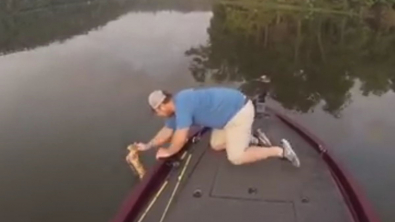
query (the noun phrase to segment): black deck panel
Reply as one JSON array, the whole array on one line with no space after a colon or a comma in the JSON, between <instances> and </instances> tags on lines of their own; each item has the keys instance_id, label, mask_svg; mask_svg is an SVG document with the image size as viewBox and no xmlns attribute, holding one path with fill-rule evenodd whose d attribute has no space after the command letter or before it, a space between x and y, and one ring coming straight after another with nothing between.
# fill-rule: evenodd
<instances>
[{"instance_id":1,"label":"black deck panel","mask_svg":"<svg viewBox=\"0 0 395 222\"><path fill-rule=\"evenodd\" d=\"M348 222L353 220L329 170L316 151L292 130L272 115L269 119L256 120L255 127L259 126L267 133L274 143L278 143L284 137L290 141L301 160L301 168L294 168L289 162L277 159L271 159L248 165L234 166L227 160L225 152L217 152L208 148L209 133L194 147L192 159L181 187L171 206L165 221L170 222L215 222L219 221L234 222L244 221L291 222ZM159 221L170 194L174 187L178 172L173 172L172 181L151 210L149 214L144 221ZM193 197L193 192L199 188L202 192L202 197L198 198Z\"/></svg>"}]
</instances>

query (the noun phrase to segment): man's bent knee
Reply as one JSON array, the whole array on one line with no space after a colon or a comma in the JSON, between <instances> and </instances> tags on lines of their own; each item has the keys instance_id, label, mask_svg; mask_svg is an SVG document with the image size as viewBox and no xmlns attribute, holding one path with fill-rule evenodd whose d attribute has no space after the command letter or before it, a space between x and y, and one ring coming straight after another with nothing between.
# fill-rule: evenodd
<instances>
[{"instance_id":1,"label":"man's bent knee","mask_svg":"<svg viewBox=\"0 0 395 222\"><path fill-rule=\"evenodd\" d=\"M228 156L228 160L234 165L241 165L245 162L242 161L242 155L239 155L235 156Z\"/></svg>"},{"instance_id":2,"label":"man's bent knee","mask_svg":"<svg viewBox=\"0 0 395 222\"><path fill-rule=\"evenodd\" d=\"M216 151L219 151L227 149L226 148L225 144L210 144L211 148Z\"/></svg>"},{"instance_id":3,"label":"man's bent knee","mask_svg":"<svg viewBox=\"0 0 395 222\"><path fill-rule=\"evenodd\" d=\"M226 149L226 143L223 141L213 138L212 138L210 142L210 145L213 150L220 151Z\"/></svg>"}]
</instances>

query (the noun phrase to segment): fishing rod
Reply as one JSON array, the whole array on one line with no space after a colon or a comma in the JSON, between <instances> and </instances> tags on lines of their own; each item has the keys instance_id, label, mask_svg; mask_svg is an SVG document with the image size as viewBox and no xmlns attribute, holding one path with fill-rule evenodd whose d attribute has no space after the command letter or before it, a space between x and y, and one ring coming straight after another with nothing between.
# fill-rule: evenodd
<instances>
[{"instance_id":1,"label":"fishing rod","mask_svg":"<svg viewBox=\"0 0 395 222\"><path fill-rule=\"evenodd\" d=\"M181 161L184 160L188 152L190 152L189 146L186 146L180 158L176 161L171 161L170 163L172 168L170 173L167 176L165 180L159 189L155 194L153 198L150 202L137 222L142 222L155 203L168 185L173 173L179 166ZM166 215L168 210L177 190L178 190L179 185L185 173L185 171L190 161L192 155L190 153L188 157L188 158L178 178L178 180L175 188L173 191L169 201L164 212L162 216L161 221L163 221ZM193 143L197 143L200 139L200 138L204 133L208 131L208 128L202 128L193 136L189 142ZM137 170L135 164L136 166L136 161L131 161L127 158L128 163L131 165L133 171L137 172L139 174L140 178L142 178L141 171ZM129 151L135 150L130 147ZM132 158L132 160L136 160L136 158Z\"/></svg>"},{"instance_id":2,"label":"fishing rod","mask_svg":"<svg viewBox=\"0 0 395 222\"><path fill-rule=\"evenodd\" d=\"M165 209L159 222L163 222L167 214L171 204L172 203L176 193L178 190L180 184L185 174L186 169L188 166L190 162L192 155L193 154L189 154L187 159L184 165L182 170L177 179L177 182L175 186L168 202ZM185 152L184 154L186 154Z\"/></svg>"},{"instance_id":3,"label":"fishing rod","mask_svg":"<svg viewBox=\"0 0 395 222\"><path fill-rule=\"evenodd\" d=\"M173 172L177 169L179 165L179 161L174 161L170 163L172 166L172 172L169 173L164 182L154 196L147 207L142 214L137 222L142 222L155 203L159 197L163 192L169 183L169 181L172 176ZM187 153L186 150L182 155L180 159L181 162L185 157Z\"/></svg>"}]
</instances>

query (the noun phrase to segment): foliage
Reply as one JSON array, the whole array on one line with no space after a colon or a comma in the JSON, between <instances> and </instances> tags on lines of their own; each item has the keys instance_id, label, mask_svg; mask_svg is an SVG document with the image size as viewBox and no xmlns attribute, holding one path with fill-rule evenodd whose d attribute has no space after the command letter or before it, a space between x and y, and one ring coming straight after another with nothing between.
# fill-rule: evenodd
<instances>
[{"instance_id":1,"label":"foliage","mask_svg":"<svg viewBox=\"0 0 395 222\"><path fill-rule=\"evenodd\" d=\"M40 0L30 1L14 0L7 0L12 3L6 11L0 12L0 54L4 54L48 44L54 41L62 41L75 35L84 33L104 25L108 22L127 12L131 6L131 2L125 1L103 1L95 0L88 2L89 1L74 0L70 1L62 0ZM2 3L4 5L7 1ZM33 11L32 7L35 7Z\"/></svg>"},{"instance_id":2,"label":"foliage","mask_svg":"<svg viewBox=\"0 0 395 222\"><path fill-rule=\"evenodd\" d=\"M0 55L22 50L29 49L51 43L55 41L62 41L76 35L85 33L93 29L98 28L115 19L121 15L130 11L143 11L174 10L186 12L194 10L209 10L211 6L211 0L190 0L186 1L182 0L0 0Z\"/></svg>"}]
</instances>

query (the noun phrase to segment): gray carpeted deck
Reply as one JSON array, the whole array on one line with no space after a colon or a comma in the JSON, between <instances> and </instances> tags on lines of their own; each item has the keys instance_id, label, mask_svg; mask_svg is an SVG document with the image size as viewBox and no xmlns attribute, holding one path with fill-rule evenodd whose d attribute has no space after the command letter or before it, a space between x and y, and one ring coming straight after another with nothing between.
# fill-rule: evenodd
<instances>
[{"instance_id":1,"label":"gray carpeted deck","mask_svg":"<svg viewBox=\"0 0 395 222\"><path fill-rule=\"evenodd\" d=\"M294 168L289 162L277 159L271 159L244 166L234 166L229 163L224 152L215 152L209 148L209 132L191 150L193 156L177 194L171 206L165 221L170 222L218 222L222 221L231 222L262 222L345 222L353 221L341 194L332 178L331 174L320 157L312 147L277 118L272 115L268 118L257 121L254 127L260 127L267 133L273 142L278 144L281 138L286 138L290 141L301 160L301 168ZM174 171L170 179L171 181L144 220L148 222L158 222L173 189L179 172L182 167L182 163L178 171ZM202 191L202 196L198 198L194 197L193 192L198 189Z\"/></svg>"}]
</instances>

